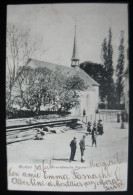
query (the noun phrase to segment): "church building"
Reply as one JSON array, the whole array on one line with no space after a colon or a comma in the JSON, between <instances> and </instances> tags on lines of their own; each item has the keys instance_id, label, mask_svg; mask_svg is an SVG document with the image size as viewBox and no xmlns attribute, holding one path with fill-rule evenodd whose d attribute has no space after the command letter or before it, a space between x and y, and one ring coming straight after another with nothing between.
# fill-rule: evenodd
<instances>
[{"instance_id":1,"label":"church building","mask_svg":"<svg viewBox=\"0 0 133 195\"><path fill-rule=\"evenodd\" d=\"M39 68L46 68L53 71L57 69L60 69L62 75L70 77L77 76L84 81L84 83L88 86L87 89L86 89L82 91L78 91L79 97L79 105L70 110L72 116L83 116L83 112L84 108L87 116L93 115L91 116L95 116L95 113L98 108L99 94L99 84L87 74L84 70L80 69L79 64L80 59L79 59L77 47L76 36L76 24L75 26L75 30L74 41L73 50L70 67L59 65L43 61L35 60L36 59L31 59L28 61L26 66L28 66L32 68L32 69Z\"/></svg>"},{"instance_id":2,"label":"church building","mask_svg":"<svg viewBox=\"0 0 133 195\"><path fill-rule=\"evenodd\" d=\"M80 105L76 108L73 109L72 113L75 115L81 115L83 114L83 110L85 110L87 116L91 115L94 116L97 109L98 109L99 95L99 84L86 73L82 70L80 69L79 64L80 59L79 58L77 45L76 36L76 23L75 26L75 32L74 39L73 52L71 62L71 68L72 68L76 71L74 72L79 72L81 75L81 77L84 81L86 78L86 81L89 86L86 91L81 91L79 99L80 99Z\"/></svg>"},{"instance_id":3,"label":"church building","mask_svg":"<svg viewBox=\"0 0 133 195\"><path fill-rule=\"evenodd\" d=\"M71 76L78 75L84 82L84 83L88 85L88 87L86 90L82 91L79 92L79 100L80 104L76 107L75 107L71 110L70 111L72 116L82 116L83 114L83 110L85 109L87 117L91 115L94 116L97 109L98 109L99 95L99 84L86 73L85 72L84 70L80 69L79 64L80 59L79 59L77 46L76 35L76 24L75 27L75 31L74 40L73 51L71 61L71 66L69 67L64 66L46 62L32 59L31 60L28 65L29 66L32 68L43 67L48 68L46 69L54 70L57 68L59 68L60 69L62 74L66 76Z\"/></svg>"}]
</instances>

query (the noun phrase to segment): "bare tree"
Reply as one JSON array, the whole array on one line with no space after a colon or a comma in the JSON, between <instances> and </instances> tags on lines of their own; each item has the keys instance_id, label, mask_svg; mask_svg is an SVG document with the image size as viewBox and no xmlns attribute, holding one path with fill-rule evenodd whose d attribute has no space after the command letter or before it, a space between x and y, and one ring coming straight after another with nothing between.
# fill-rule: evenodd
<instances>
[{"instance_id":1,"label":"bare tree","mask_svg":"<svg viewBox=\"0 0 133 195\"><path fill-rule=\"evenodd\" d=\"M41 40L40 41L38 40L33 41L31 37L30 29L24 29L24 28L13 25L8 25L7 28L6 50L6 60L7 70L6 74L7 86L6 88L7 94L6 98L7 102L7 108L11 103L11 98L12 88L14 84L16 79L20 74L22 70L19 69L20 66L26 66L28 61L33 55L38 48Z\"/></svg>"}]
</instances>

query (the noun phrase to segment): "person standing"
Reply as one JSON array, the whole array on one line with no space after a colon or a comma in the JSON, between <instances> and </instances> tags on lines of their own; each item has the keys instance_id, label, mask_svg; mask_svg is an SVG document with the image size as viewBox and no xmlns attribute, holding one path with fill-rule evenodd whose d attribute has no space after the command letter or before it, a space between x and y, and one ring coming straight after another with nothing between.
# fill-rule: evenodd
<instances>
[{"instance_id":1,"label":"person standing","mask_svg":"<svg viewBox=\"0 0 133 195\"><path fill-rule=\"evenodd\" d=\"M92 148L94 143L96 148L97 147L96 138L96 131L93 130L92 133Z\"/></svg>"},{"instance_id":2,"label":"person standing","mask_svg":"<svg viewBox=\"0 0 133 195\"><path fill-rule=\"evenodd\" d=\"M74 161L74 159L76 151L77 145L76 138L74 137L70 144L71 149L70 162L73 161Z\"/></svg>"},{"instance_id":3,"label":"person standing","mask_svg":"<svg viewBox=\"0 0 133 195\"><path fill-rule=\"evenodd\" d=\"M90 135L91 131L91 122L89 121L87 125L87 133L88 131Z\"/></svg>"},{"instance_id":4,"label":"person standing","mask_svg":"<svg viewBox=\"0 0 133 195\"><path fill-rule=\"evenodd\" d=\"M93 131L97 131L97 128L96 121L94 121L93 126Z\"/></svg>"},{"instance_id":5,"label":"person standing","mask_svg":"<svg viewBox=\"0 0 133 195\"><path fill-rule=\"evenodd\" d=\"M125 129L126 128L125 125L125 114L124 110L121 114L121 123L122 121L121 125L121 129Z\"/></svg>"},{"instance_id":6,"label":"person standing","mask_svg":"<svg viewBox=\"0 0 133 195\"><path fill-rule=\"evenodd\" d=\"M86 161L83 159L85 147L85 140L86 136L84 134L83 137L80 141L79 146L80 144L81 157L81 162L82 162Z\"/></svg>"},{"instance_id":7,"label":"person standing","mask_svg":"<svg viewBox=\"0 0 133 195\"><path fill-rule=\"evenodd\" d=\"M83 117L85 117L86 113L85 108L83 110Z\"/></svg>"},{"instance_id":8,"label":"person standing","mask_svg":"<svg viewBox=\"0 0 133 195\"><path fill-rule=\"evenodd\" d=\"M99 135L101 135L105 132L103 132L103 127L102 120L99 120L97 126L97 133L98 131Z\"/></svg>"},{"instance_id":9,"label":"person standing","mask_svg":"<svg viewBox=\"0 0 133 195\"><path fill-rule=\"evenodd\" d=\"M120 113L117 113L117 123L120 123Z\"/></svg>"}]
</instances>

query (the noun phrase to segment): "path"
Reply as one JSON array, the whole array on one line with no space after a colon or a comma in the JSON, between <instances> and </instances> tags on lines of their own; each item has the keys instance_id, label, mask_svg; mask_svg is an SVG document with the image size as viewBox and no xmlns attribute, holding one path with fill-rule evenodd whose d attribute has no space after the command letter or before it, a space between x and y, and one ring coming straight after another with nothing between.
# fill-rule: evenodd
<instances>
[{"instance_id":1,"label":"path","mask_svg":"<svg viewBox=\"0 0 133 195\"><path fill-rule=\"evenodd\" d=\"M51 134L46 135L44 139L45 140L30 140L12 144L8 145L7 146L8 162L21 163L27 163L40 162L43 160L48 161L53 158L55 163L65 163L70 164L69 160L70 154L70 147L69 145L74 136L77 138L77 149L75 157L76 162L70 162L73 163L79 163L80 161L80 155L79 142L82 137L86 132L86 128L84 127L85 128L74 130L70 130L65 133ZM128 156L128 130L126 129L120 129L120 123L118 123L111 121L113 122L104 122L104 133L102 136L98 135L97 138L97 148L93 147L91 147L91 137L90 135L86 136L86 143L85 158L86 162L89 162L91 158L92 159L96 162L97 162L116 159L116 153L122 161L123 162L127 162Z\"/></svg>"}]
</instances>

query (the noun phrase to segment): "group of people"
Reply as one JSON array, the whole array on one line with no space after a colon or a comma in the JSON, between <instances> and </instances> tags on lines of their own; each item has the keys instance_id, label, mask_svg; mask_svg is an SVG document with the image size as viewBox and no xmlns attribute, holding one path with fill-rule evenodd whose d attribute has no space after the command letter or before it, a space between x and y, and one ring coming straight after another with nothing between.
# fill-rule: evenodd
<instances>
[{"instance_id":1,"label":"group of people","mask_svg":"<svg viewBox=\"0 0 133 195\"><path fill-rule=\"evenodd\" d=\"M71 151L70 158L70 162L72 161L76 161L74 159L77 147L77 143L76 138L75 136L72 141L70 143ZM79 143L80 147L81 157L81 162L82 162L86 161L82 158L84 158L85 144L85 140L86 136L84 134L83 136ZM92 147L93 145L94 143L96 148L96 134L93 130L92 137Z\"/></svg>"},{"instance_id":2,"label":"group of people","mask_svg":"<svg viewBox=\"0 0 133 195\"><path fill-rule=\"evenodd\" d=\"M102 121L103 120L99 119L97 125L95 120L94 122L93 125L93 127L90 126L92 126L90 121L88 122L87 127L87 132L90 134L94 133L92 132L97 132L95 133L101 135L105 132L103 132L103 126Z\"/></svg>"},{"instance_id":3,"label":"group of people","mask_svg":"<svg viewBox=\"0 0 133 195\"><path fill-rule=\"evenodd\" d=\"M73 161L74 161L75 154L76 152L77 144L76 137L74 137L70 144L71 149L70 162ZM86 136L84 134L83 136L79 143L80 147L81 155L81 162L82 162L86 161L83 159L85 147L85 140Z\"/></svg>"},{"instance_id":4,"label":"group of people","mask_svg":"<svg viewBox=\"0 0 133 195\"><path fill-rule=\"evenodd\" d=\"M96 138L98 134L101 135L105 132L103 132L103 126L102 121L103 120L99 119L97 124L96 124L95 120L93 124L93 128L91 128L91 122L88 122L87 127L87 133L88 131L90 135L91 133L92 143L92 148L94 144L96 148L97 146L97 142ZM73 161L74 161L75 154L76 152L77 144L76 137L74 137L70 144L71 149L70 162ZM86 136L84 134L83 136L79 143L80 147L81 155L81 162L82 162L86 161L83 159L84 155L85 145L85 140Z\"/></svg>"}]
</instances>

